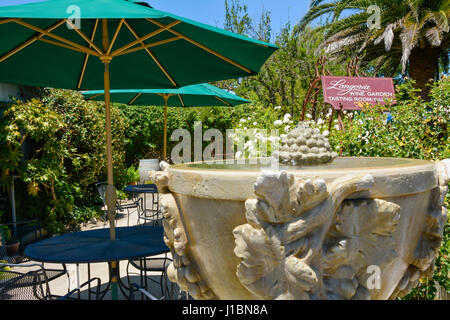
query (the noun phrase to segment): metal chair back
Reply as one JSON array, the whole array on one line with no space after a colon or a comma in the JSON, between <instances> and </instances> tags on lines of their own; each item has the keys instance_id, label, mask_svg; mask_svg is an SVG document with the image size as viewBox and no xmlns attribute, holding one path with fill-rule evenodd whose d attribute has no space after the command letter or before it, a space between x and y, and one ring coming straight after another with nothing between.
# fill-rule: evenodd
<instances>
[{"instance_id":1,"label":"metal chair back","mask_svg":"<svg viewBox=\"0 0 450 320\"><path fill-rule=\"evenodd\" d=\"M142 201L143 200L138 197L137 198L133 198L131 203L126 204L122 204L118 201L116 201L116 213L119 212L127 212L127 226L129 226L129 222L130 210L137 210L139 215L140 210L142 206ZM95 184L99 193L100 198L102 199L105 210L104 214L105 224L106 222L106 213L107 215L106 206L106 190L108 183L106 182L100 182ZM116 220L117 218L117 213L116 215Z\"/></svg>"},{"instance_id":2,"label":"metal chair back","mask_svg":"<svg viewBox=\"0 0 450 320\"><path fill-rule=\"evenodd\" d=\"M45 269L39 264L16 265L14 264L0 264L0 300L48 300L52 298ZM38 269L26 271L26 269L32 267L38 267ZM24 272L19 271L18 268L26 268Z\"/></svg>"},{"instance_id":3,"label":"metal chair back","mask_svg":"<svg viewBox=\"0 0 450 320\"><path fill-rule=\"evenodd\" d=\"M97 191L98 189L99 195L100 197L103 202L104 206L106 206L106 188L108 184L105 182L98 182L100 183L96 183Z\"/></svg>"}]
</instances>

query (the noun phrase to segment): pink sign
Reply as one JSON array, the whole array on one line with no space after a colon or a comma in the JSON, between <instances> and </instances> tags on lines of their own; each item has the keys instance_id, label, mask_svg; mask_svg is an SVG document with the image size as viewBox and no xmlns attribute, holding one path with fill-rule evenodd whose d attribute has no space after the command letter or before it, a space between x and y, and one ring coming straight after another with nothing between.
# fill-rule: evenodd
<instances>
[{"instance_id":1,"label":"pink sign","mask_svg":"<svg viewBox=\"0 0 450 320\"><path fill-rule=\"evenodd\" d=\"M373 105L378 104L385 105L386 103L385 99L390 99L394 104L395 92L392 78L374 78L352 77L330 76L322 76L322 85L324 96L324 102L332 105L334 109L355 110L361 110L363 104L369 104Z\"/></svg>"}]
</instances>

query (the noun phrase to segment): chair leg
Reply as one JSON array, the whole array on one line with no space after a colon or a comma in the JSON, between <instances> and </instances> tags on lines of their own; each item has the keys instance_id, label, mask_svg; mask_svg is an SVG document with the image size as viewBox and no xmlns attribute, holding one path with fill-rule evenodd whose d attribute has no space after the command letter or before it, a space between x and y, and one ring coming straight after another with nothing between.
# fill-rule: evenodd
<instances>
[{"instance_id":1,"label":"chair leg","mask_svg":"<svg viewBox=\"0 0 450 320\"><path fill-rule=\"evenodd\" d=\"M107 211L105 211L102 217L103 221L103 226L104 228L107 224L107 219L108 221L107 216Z\"/></svg>"},{"instance_id":2,"label":"chair leg","mask_svg":"<svg viewBox=\"0 0 450 320\"><path fill-rule=\"evenodd\" d=\"M160 278L160 284L161 292L161 296L164 296L165 298L166 291L165 293L163 278L164 280L164 272L162 272Z\"/></svg>"}]
</instances>

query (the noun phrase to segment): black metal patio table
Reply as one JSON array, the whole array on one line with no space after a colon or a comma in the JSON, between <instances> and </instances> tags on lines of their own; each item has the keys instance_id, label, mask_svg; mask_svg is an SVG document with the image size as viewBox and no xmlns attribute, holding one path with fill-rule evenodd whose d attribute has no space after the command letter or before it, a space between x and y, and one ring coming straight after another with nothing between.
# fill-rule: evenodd
<instances>
[{"instance_id":1,"label":"black metal patio table","mask_svg":"<svg viewBox=\"0 0 450 320\"><path fill-rule=\"evenodd\" d=\"M43 262L67 264L79 264L84 263L88 264L88 278L90 278L90 263L105 262L109 262L109 279L107 287L101 294L102 299L108 290L112 281L118 281L119 287L126 298L129 298L125 290L129 291L126 285L121 282L118 262L122 260L137 259L169 252L169 248L165 244L163 238L164 232L163 227L157 226L139 225L141 226L123 227L116 228L116 240L110 240L108 228L69 233L40 241L27 246L24 253L27 257L34 261ZM117 275L112 274L111 263L117 263ZM89 288L89 297L92 290Z\"/></svg>"},{"instance_id":2,"label":"black metal patio table","mask_svg":"<svg viewBox=\"0 0 450 320\"><path fill-rule=\"evenodd\" d=\"M143 210L138 213L138 225L140 220L144 220L144 223L148 222L152 222L153 224L157 225L160 220L159 213L159 195L157 187L155 184L140 184L136 185L129 185L123 190L136 196L143 196ZM152 198L150 207L147 206L147 194L150 194Z\"/></svg>"}]
</instances>

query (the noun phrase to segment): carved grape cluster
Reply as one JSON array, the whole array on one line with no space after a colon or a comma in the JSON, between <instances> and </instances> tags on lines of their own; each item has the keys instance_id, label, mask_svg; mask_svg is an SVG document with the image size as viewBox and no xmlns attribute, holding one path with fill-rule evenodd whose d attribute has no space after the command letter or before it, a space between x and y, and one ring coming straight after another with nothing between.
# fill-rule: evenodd
<instances>
[{"instance_id":1,"label":"carved grape cluster","mask_svg":"<svg viewBox=\"0 0 450 320\"><path fill-rule=\"evenodd\" d=\"M188 241L184 230L177 214L169 210L170 205L174 209L174 201L172 195L165 195L161 202L161 208L164 219L163 223L165 232L164 239L167 246L170 249L173 260L169 265L167 269L167 275L170 281L177 283L182 290L188 292L195 299L203 300L210 299L216 299L215 295L206 284L191 261L188 254ZM172 200L172 204L168 203Z\"/></svg>"},{"instance_id":2,"label":"carved grape cluster","mask_svg":"<svg viewBox=\"0 0 450 320\"><path fill-rule=\"evenodd\" d=\"M318 129L313 129L305 125L299 125L299 126L287 134L281 136L281 143L278 155L281 162L286 164L295 165L309 164L326 163L337 157L337 153L333 152L327 139L322 135Z\"/></svg>"}]
</instances>

